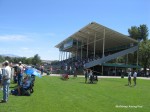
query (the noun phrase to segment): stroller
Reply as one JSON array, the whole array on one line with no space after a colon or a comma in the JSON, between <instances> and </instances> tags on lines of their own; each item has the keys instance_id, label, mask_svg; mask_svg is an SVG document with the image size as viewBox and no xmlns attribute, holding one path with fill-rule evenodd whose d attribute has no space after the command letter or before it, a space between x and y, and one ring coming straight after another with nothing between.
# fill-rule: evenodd
<instances>
[{"instance_id":1,"label":"stroller","mask_svg":"<svg viewBox=\"0 0 150 112\"><path fill-rule=\"evenodd\" d=\"M89 83L97 83L98 82L98 78L97 75L91 75L89 78Z\"/></svg>"},{"instance_id":2,"label":"stroller","mask_svg":"<svg viewBox=\"0 0 150 112\"><path fill-rule=\"evenodd\" d=\"M69 75L67 74L62 74L61 79L66 80L68 80L69 79Z\"/></svg>"}]
</instances>

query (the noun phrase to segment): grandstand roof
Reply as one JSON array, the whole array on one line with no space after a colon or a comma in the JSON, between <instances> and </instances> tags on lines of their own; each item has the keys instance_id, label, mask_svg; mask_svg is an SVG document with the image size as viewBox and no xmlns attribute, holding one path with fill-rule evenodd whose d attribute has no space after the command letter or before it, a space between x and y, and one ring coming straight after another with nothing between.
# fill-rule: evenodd
<instances>
[{"instance_id":1,"label":"grandstand roof","mask_svg":"<svg viewBox=\"0 0 150 112\"><path fill-rule=\"evenodd\" d=\"M60 48L65 42L67 42L70 38L71 40L71 38L79 41L84 43L85 44L86 44L88 39L89 44L89 48L91 47L92 49L93 45L95 36L96 38L96 50L102 50L103 46L103 39L105 34L105 49L108 49L114 47L126 45L137 43L137 41L127 36L116 31L99 24L95 22L91 22L91 23L81 29L64 40L54 47Z\"/></svg>"}]
</instances>

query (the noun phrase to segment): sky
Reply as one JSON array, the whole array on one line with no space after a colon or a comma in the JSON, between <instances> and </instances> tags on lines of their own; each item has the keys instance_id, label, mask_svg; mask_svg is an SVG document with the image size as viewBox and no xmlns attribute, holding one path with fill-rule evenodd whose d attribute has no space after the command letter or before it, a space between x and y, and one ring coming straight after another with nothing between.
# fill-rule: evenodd
<instances>
[{"instance_id":1,"label":"sky","mask_svg":"<svg viewBox=\"0 0 150 112\"><path fill-rule=\"evenodd\" d=\"M96 22L107 27L117 31L126 35L128 35L128 28L131 28L131 26L138 26L142 24L146 24L150 30L150 0L0 0L0 54L12 54L24 57L33 57L36 53L44 60L59 60L59 50L54 46L63 40L79 30L83 27L92 22Z\"/></svg>"}]
</instances>

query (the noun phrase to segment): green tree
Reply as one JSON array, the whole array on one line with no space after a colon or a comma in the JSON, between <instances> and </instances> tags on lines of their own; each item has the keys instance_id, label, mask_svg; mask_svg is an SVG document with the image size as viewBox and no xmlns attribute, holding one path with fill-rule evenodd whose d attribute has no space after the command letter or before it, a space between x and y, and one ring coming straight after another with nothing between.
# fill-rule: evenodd
<instances>
[{"instance_id":1,"label":"green tree","mask_svg":"<svg viewBox=\"0 0 150 112\"><path fill-rule=\"evenodd\" d=\"M138 27L139 31L139 38L140 40L144 40L144 41L148 39L148 27L144 24L142 25L140 25L139 29Z\"/></svg>"},{"instance_id":2,"label":"green tree","mask_svg":"<svg viewBox=\"0 0 150 112\"><path fill-rule=\"evenodd\" d=\"M142 25L138 26L140 27L135 26L131 26L130 30L129 28L128 30L129 36L134 39L139 41L143 40L147 40L148 36L148 27L144 24Z\"/></svg>"},{"instance_id":3,"label":"green tree","mask_svg":"<svg viewBox=\"0 0 150 112\"><path fill-rule=\"evenodd\" d=\"M0 63L4 62L5 60L6 59L2 56L0 56Z\"/></svg>"},{"instance_id":4,"label":"green tree","mask_svg":"<svg viewBox=\"0 0 150 112\"><path fill-rule=\"evenodd\" d=\"M131 26L130 30L129 28L128 30L129 36L134 39L137 40L140 38L139 29L139 27L135 26Z\"/></svg>"},{"instance_id":5,"label":"green tree","mask_svg":"<svg viewBox=\"0 0 150 112\"><path fill-rule=\"evenodd\" d=\"M140 42L142 41L146 41L148 38L148 27L144 24L140 25L139 27L135 26L131 26L130 30L129 28L128 30L129 36L134 39ZM129 60L129 63L134 63L135 64L137 60L137 52L133 53L128 55L129 59L128 57Z\"/></svg>"},{"instance_id":6,"label":"green tree","mask_svg":"<svg viewBox=\"0 0 150 112\"><path fill-rule=\"evenodd\" d=\"M26 60L26 64L32 64L32 61L33 57L28 58Z\"/></svg>"},{"instance_id":7,"label":"green tree","mask_svg":"<svg viewBox=\"0 0 150 112\"><path fill-rule=\"evenodd\" d=\"M41 60L39 55L37 54L33 57L32 62L33 65L41 64Z\"/></svg>"},{"instance_id":8,"label":"green tree","mask_svg":"<svg viewBox=\"0 0 150 112\"><path fill-rule=\"evenodd\" d=\"M140 64L144 67L144 71L146 75L146 68L149 68L150 64L150 40L145 40L146 41L142 41L140 44L139 51L139 58Z\"/></svg>"}]
</instances>

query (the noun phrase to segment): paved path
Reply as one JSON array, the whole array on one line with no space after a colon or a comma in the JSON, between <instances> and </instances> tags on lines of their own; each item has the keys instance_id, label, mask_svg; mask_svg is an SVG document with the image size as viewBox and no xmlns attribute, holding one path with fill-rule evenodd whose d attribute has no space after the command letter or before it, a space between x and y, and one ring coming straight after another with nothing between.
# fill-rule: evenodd
<instances>
[{"instance_id":1,"label":"paved path","mask_svg":"<svg viewBox=\"0 0 150 112\"><path fill-rule=\"evenodd\" d=\"M122 78L119 76L98 76L98 78ZM150 80L150 76L149 78L145 77L138 77L136 78L141 79ZM48 76L60 76L62 74L51 74ZM78 77L85 77L82 75L78 75ZM46 76L48 74L44 73L43 76ZM72 75L69 77L73 77L73 75ZM126 77L125 77L123 78L128 78Z\"/></svg>"}]
</instances>

